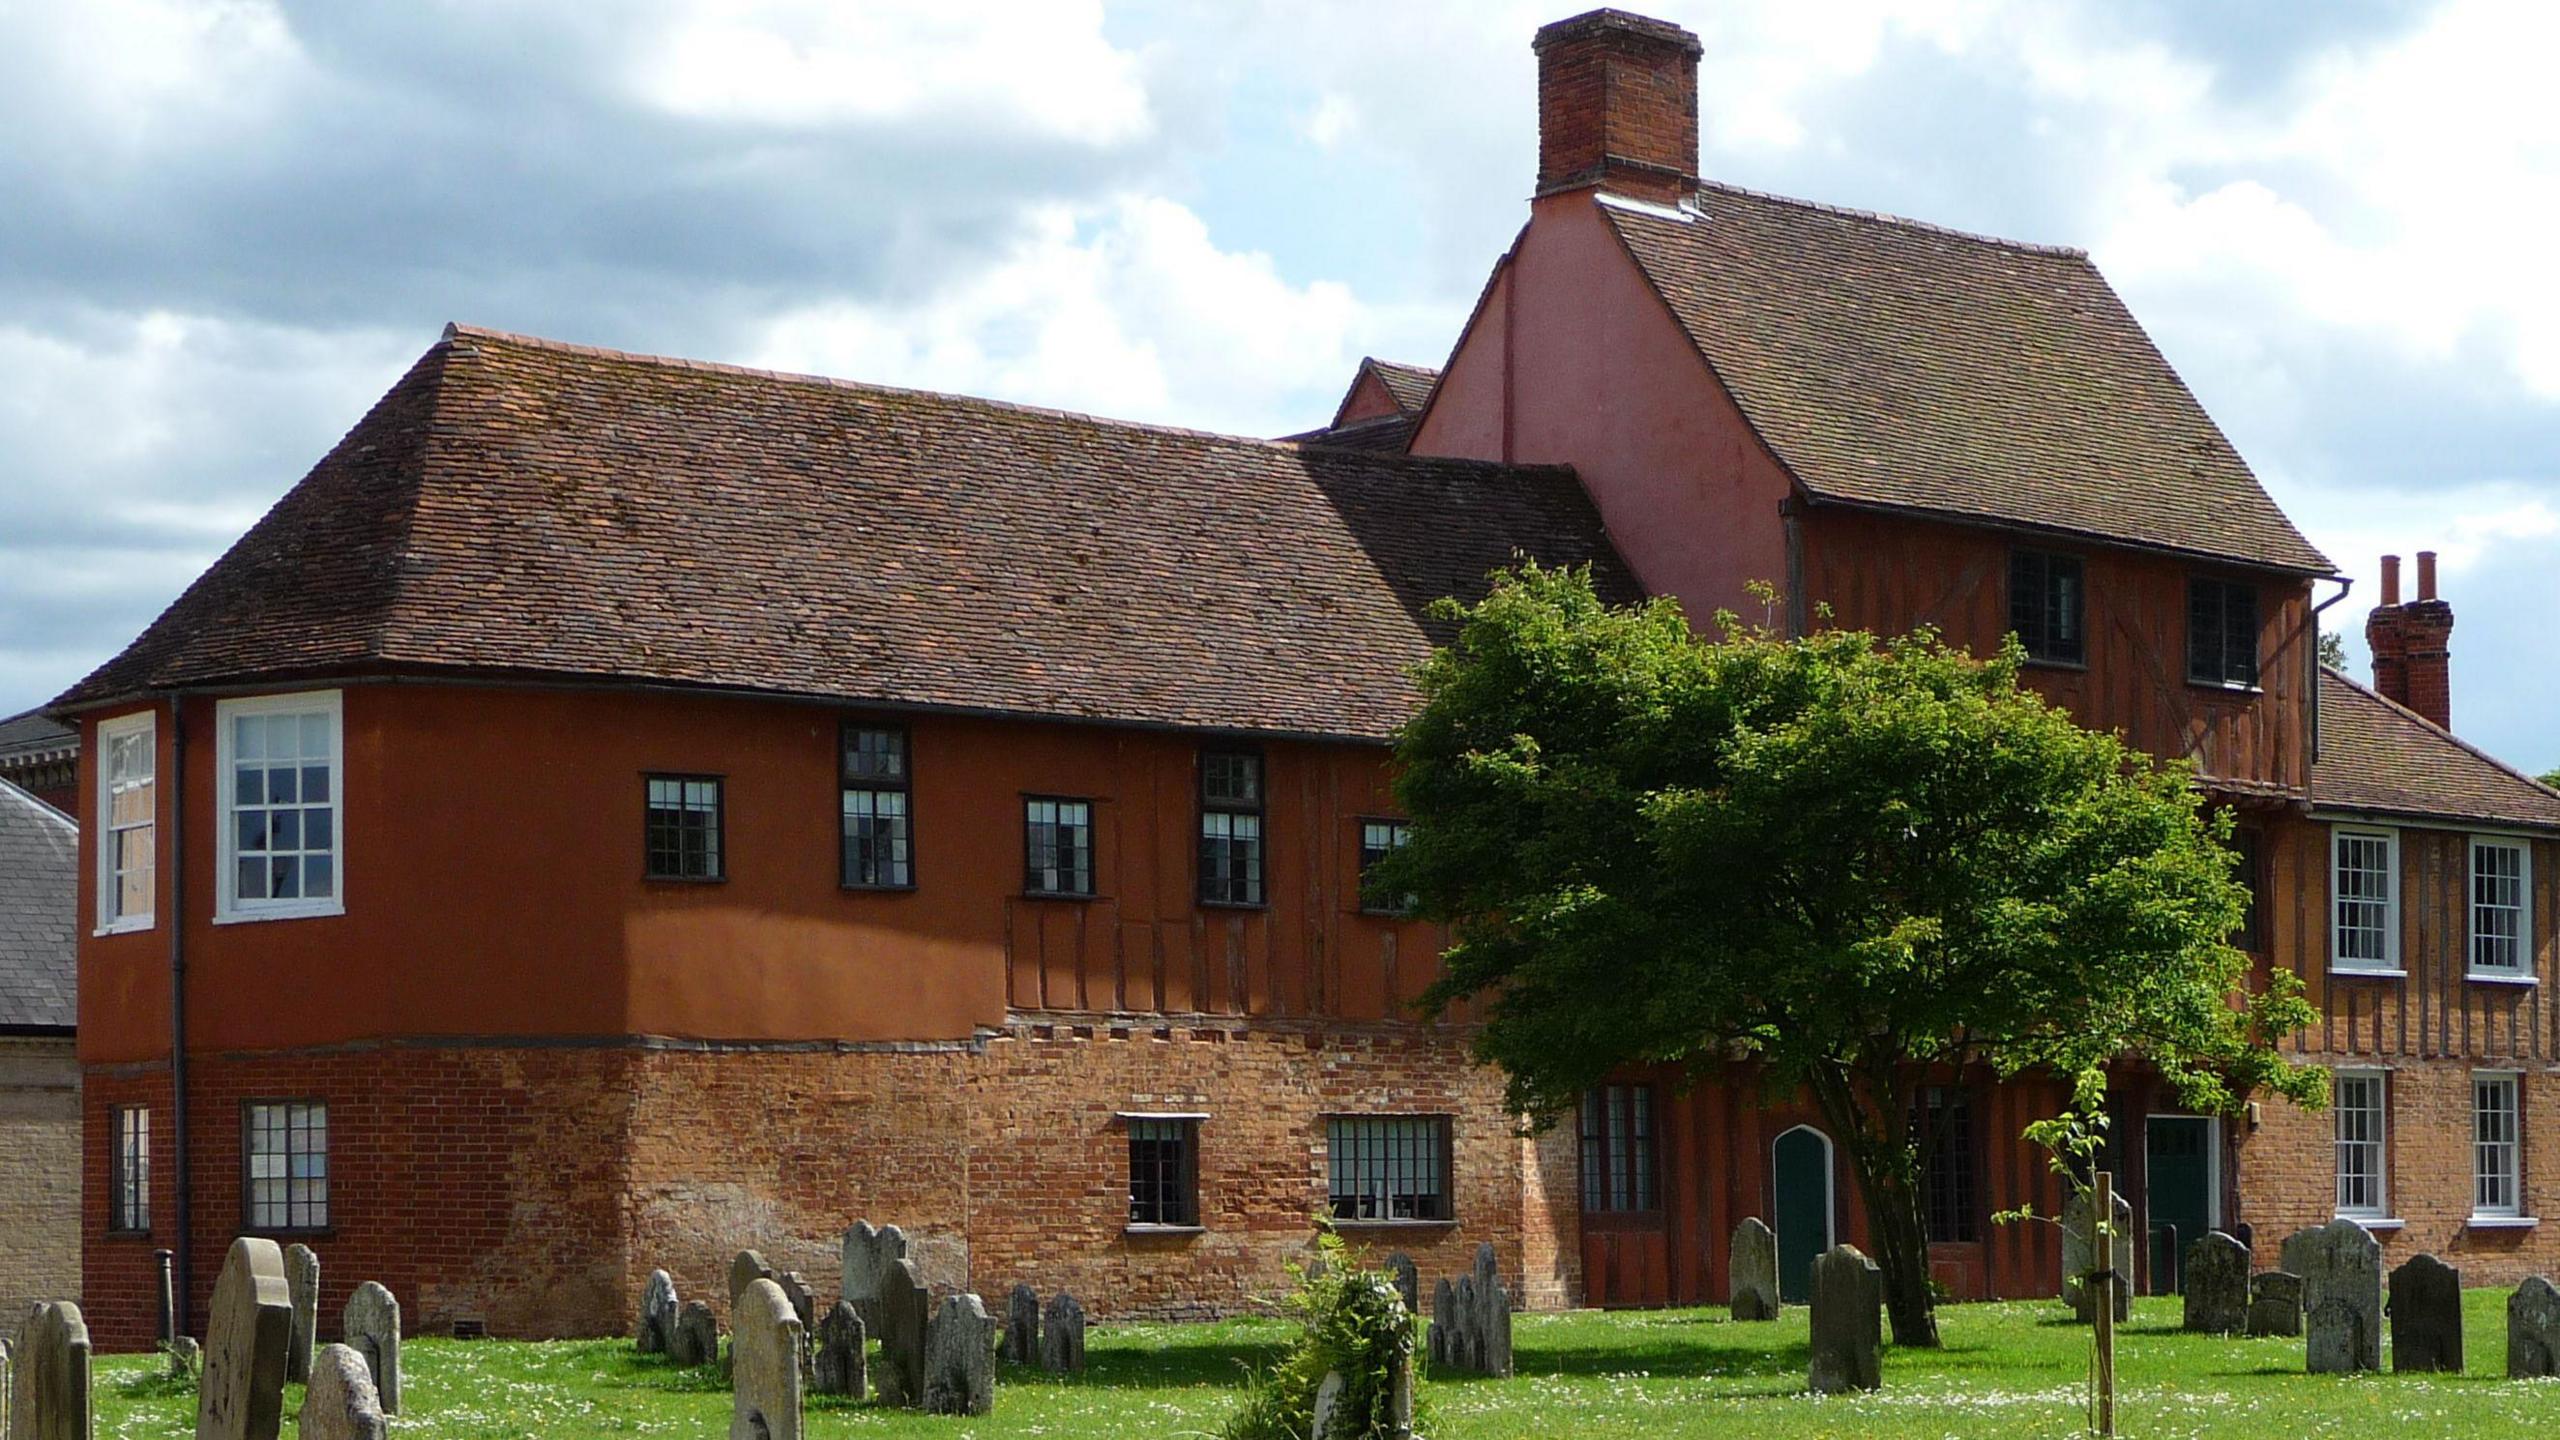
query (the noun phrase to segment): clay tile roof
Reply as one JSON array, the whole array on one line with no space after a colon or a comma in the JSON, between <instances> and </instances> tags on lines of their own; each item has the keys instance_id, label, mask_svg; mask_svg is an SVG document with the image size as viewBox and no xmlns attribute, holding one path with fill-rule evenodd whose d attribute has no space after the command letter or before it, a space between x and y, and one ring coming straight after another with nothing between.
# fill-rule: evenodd
<instances>
[{"instance_id":1,"label":"clay tile roof","mask_svg":"<svg viewBox=\"0 0 2560 1440\"><path fill-rule=\"evenodd\" d=\"M1551 563L1590 562L1613 597L1637 594L1572 473L1216 436L949 396L612 352L453 326L333 451L132 645L53 703L71 707L155 687L327 674L428 671L676 684L1015 714L1369 739L1389 736L1416 701L1409 674L1437 633L1423 611L1439 595L1480 593L1485 574L1521 551Z\"/></svg>"},{"instance_id":2,"label":"clay tile roof","mask_svg":"<svg viewBox=\"0 0 2560 1440\"><path fill-rule=\"evenodd\" d=\"M77 831L73 820L9 782L0 779L0 1031L32 1028L69 1030L75 1023L75 931Z\"/></svg>"},{"instance_id":3,"label":"clay tile roof","mask_svg":"<svg viewBox=\"0 0 2560 1440\"><path fill-rule=\"evenodd\" d=\"M2311 793L2314 807L2560 829L2560 795L2416 714L2335 671L2323 669L2319 702L2319 755L2312 772Z\"/></svg>"},{"instance_id":4,"label":"clay tile roof","mask_svg":"<svg viewBox=\"0 0 2560 1440\"><path fill-rule=\"evenodd\" d=\"M1418 417L1410 413L1380 416L1282 437L1295 443L1332 446L1391 453L1403 453L1418 422Z\"/></svg>"},{"instance_id":5,"label":"clay tile roof","mask_svg":"<svg viewBox=\"0 0 2560 1440\"><path fill-rule=\"evenodd\" d=\"M1400 410L1410 415L1420 411L1438 380L1440 372L1435 368L1384 361L1368 356L1362 364L1376 374Z\"/></svg>"},{"instance_id":6,"label":"clay tile roof","mask_svg":"<svg viewBox=\"0 0 2560 1440\"><path fill-rule=\"evenodd\" d=\"M1761 437L1812 497L2032 527L2300 572L2330 574L2335 567L2293 527L2084 252L1970 235L1929 225L1707 184L1688 215L1605 201L1602 212Z\"/></svg>"}]
</instances>

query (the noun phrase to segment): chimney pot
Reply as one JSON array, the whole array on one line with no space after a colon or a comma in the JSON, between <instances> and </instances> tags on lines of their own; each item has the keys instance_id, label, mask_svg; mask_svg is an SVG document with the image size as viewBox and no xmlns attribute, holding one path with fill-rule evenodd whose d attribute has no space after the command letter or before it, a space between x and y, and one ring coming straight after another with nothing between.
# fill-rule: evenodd
<instances>
[{"instance_id":1,"label":"chimney pot","mask_svg":"<svg viewBox=\"0 0 2560 1440\"><path fill-rule=\"evenodd\" d=\"M2379 603L2384 606L2394 606L2400 603L2401 589L2401 556L2386 553L2381 558L2381 594Z\"/></svg>"},{"instance_id":2,"label":"chimney pot","mask_svg":"<svg viewBox=\"0 0 2560 1440\"><path fill-rule=\"evenodd\" d=\"M1695 33L1667 22L1612 9L1599 9L1542 27L1532 41L1539 65L1539 195L1592 187L1623 196L1665 204L1676 203L1697 189L1699 144L1697 69L1703 47Z\"/></svg>"},{"instance_id":3,"label":"chimney pot","mask_svg":"<svg viewBox=\"0 0 2560 1440\"><path fill-rule=\"evenodd\" d=\"M2430 550L2417 551L2417 598L2422 601L2437 599L2437 553Z\"/></svg>"}]
</instances>

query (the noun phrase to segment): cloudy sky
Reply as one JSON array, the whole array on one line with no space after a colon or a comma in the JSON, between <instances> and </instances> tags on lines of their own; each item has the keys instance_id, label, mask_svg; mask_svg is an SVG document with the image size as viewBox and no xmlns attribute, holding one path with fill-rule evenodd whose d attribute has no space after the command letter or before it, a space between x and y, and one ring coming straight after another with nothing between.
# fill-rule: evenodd
<instances>
[{"instance_id":1,"label":"cloudy sky","mask_svg":"<svg viewBox=\"0 0 2560 1440\"><path fill-rule=\"evenodd\" d=\"M0 715L37 703L119 647L328 447L451 318L599 344L978 393L1258 434L1320 422L1362 353L1436 363L1524 210L1534 159L1532 29L1577 7L1555 3L969 3L958 0L349 5L329 0L0 0ZM2547 74L2560 26L2539 4L1663 0L1646 8L1700 31L1706 174L1756 187L2090 249L2289 512L2359 583L2341 614L2360 618L2380 551L2438 548L2458 615L2456 723L2498 754L2537 770L2560 763L2560 676L2547 626L2560 614L2560 106Z\"/></svg>"}]
</instances>

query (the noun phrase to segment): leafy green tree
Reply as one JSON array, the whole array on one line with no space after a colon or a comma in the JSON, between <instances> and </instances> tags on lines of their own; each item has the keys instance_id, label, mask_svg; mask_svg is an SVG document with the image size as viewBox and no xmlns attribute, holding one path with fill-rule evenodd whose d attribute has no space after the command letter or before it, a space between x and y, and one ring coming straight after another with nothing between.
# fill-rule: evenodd
<instances>
[{"instance_id":1,"label":"leafy green tree","mask_svg":"<svg viewBox=\"0 0 2560 1440\"><path fill-rule=\"evenodd\" d=\"M1526 567L1503 575L1477 606L1443 605L1461 629L1421 672L1425 704L1399 738L1399 792L1415 828L1372 883L1453 925L1454 942L1426 1007L1484 997L1478 1056L1506 1071L1511 1104L1548 1123L1622 1065L1752 1066L1780 1093L1809 1093L1849 1162L1870 1221L1897 1343L1935 1345L1921 1182L1934 1138L1914 1114L1919 1085L1969 1066L2056 1073L2080 1087L2128 1056L2150 1062L2193 1106L2226 1112L2259 1087L2318 1103L2320 1072L2287 1066L2271 1039L2314 1018L2290 973L2252 979L2248 959L2225 942L2244 914L2226 816L2208 811L2190 777L2075 723L2017 685L2018 650L1979 661L1923 633L1893 639L1836 630L1793 641L1719 617L1723 639L1699 637L1669 600L1613 609L1596 598L1587 573Z\"/></svg>"},{"instance_id":2,"label":"leafy green tree","mask_svg":"<svg viewBox=\"0 0 2560 1440\"><path fill-rule=\"evenodd\" d=\"M2321 666L2344 673L2347 667L2347 658L2343 639L2339 632L2324 629L2318 633L2317 654Z\"/></svg>"}]
</instances>

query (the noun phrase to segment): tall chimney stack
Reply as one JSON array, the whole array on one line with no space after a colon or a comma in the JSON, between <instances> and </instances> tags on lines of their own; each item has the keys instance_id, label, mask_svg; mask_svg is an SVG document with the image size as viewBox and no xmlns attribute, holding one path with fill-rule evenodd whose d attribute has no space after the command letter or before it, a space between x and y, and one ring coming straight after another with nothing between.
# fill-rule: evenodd
<instances>
[{"instance_id":1,"label":"tall chimney stack","mask_svg":"<svg viewBox=\"0 0 2560 1440\"><path fill-rule=\"evenodd\" d=\"M1670 23L1611 9L1599 9L1542 27L1532 43L1539 60L1540 149L1537 194L1595 187L1631 199L1674 205L1697 190L1699 154L1697 70L1703 47L1695 33Z\"/></svg>"},{"instance_id":2,"label":"tall chimney stack","mask_svg":"<svg viewBox=\"0 0 2560 1440\"><path fill-rule=\"evenodd\" d=\"M2431 550L2417 553L2416 598L2402 602L2398 556L2383 556L2382 602L2369 615L2366 628L2376 691L2442 727L2450 729L2449 637L2453 626L2453 609L2437 595L2437 554Z\"/></svg>"}]
</instances>

